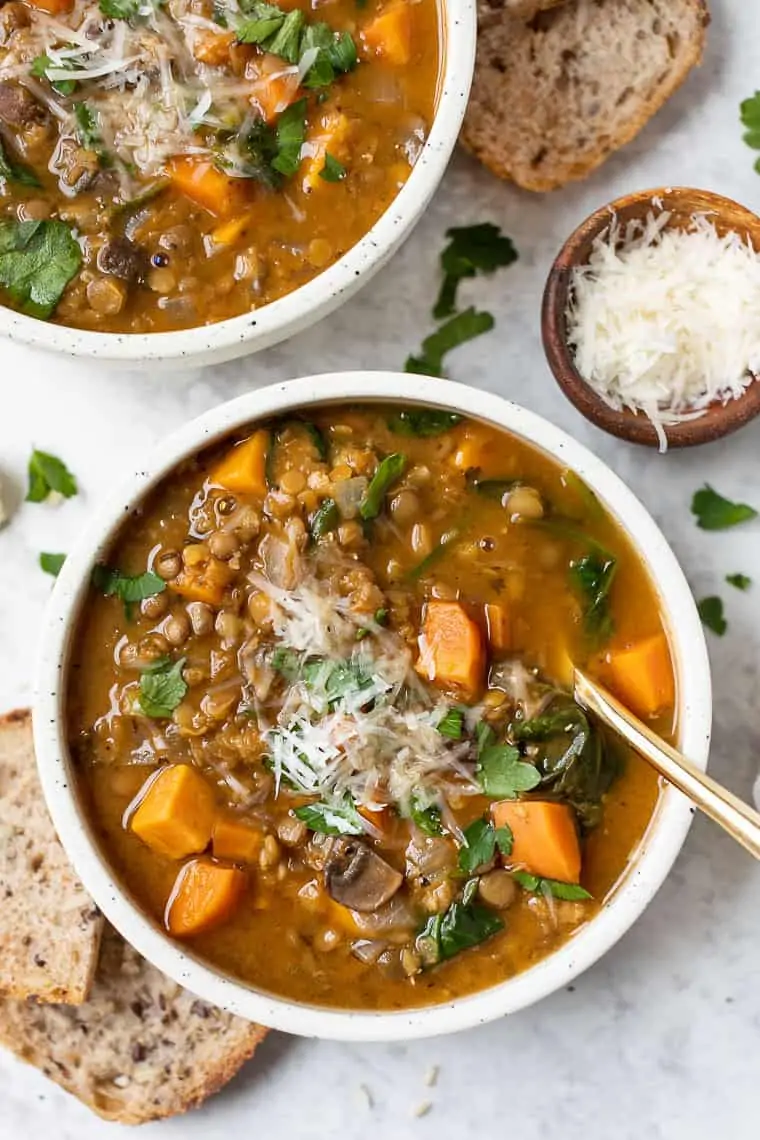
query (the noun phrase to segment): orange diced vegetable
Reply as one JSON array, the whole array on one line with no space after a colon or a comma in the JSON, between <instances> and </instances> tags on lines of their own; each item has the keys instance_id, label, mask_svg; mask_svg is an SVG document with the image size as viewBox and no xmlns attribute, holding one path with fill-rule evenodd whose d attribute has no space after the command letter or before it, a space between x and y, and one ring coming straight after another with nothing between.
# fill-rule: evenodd
<instances>
[{"instance_id":1,"label":"orange diced vegetable","mask_svg":"<svg viewBox=\"0 0 760 1140\"><path fill-rule=\"evenodd\" d=\"M482 687L485 673L486 659L481 632L478 626L468 615L460 603L434 600L427 603L420 640L420 655L416 667L419 673L431 681L444 687L452 686L462 690L467 697L475 697Z\"/></svg>"},{"instance_id":2,"label":"orange diced vegetable","mask_svg":"<svg viewBox=\"0 0 760 1140\"><path fill-rule=\"evenodd\" d=\"M261 61L259 77L253 82L250 93L250 100L267 123L273 123L279 115L299 97L299 82L298 75L293 73L282 60L268 53Z\"/></svg>"},{"instance_id":3,"label":"orange diced vegetable","mask_svg":"<svg viewBox=\"0 0 760 1140\"><path fill-rule=\"evenodd\" d=\"M248 215L243 215L228 220L215 227L210 236L213 247L229 245L238 240L246 228L252 224L252 218Z\"/></svg>"},{"instance_id":4,"label":"orange diced vegetable","mask_svg":"<svg viewBox=\"0 0 760 1140\"><path fill-rule=\"evenodd\" d=\"M194 601L198 601L217 606L222 604L226 588L234 577L234 572L226 562L209 555L205 561L196 563L191 566L185 566L177 577L170 582L171 589L182 596Z\"/></svg>"},{"instance_id":5,"label":"orange diced vegetable","mask_svg":"<svg viewBox=\"0 0 760 1140\"><path fill-rule=\"evenodd\" d=\"M392 825L394 818L394 813L392 808L387 805L372 809L363 805L358 805L357 810L362 817L381 831L387 831Z\"/></svg>"},{"instance_id":6,"label":"orange diced vegetable","mask_svg":"<svg viewBox=\"0 0 760 1140\"><path fill-rule=\"evenodd\" d=\"M210 481L236 494L249 494L263 497L267 494L266 471L266 462L270 444L270 436L268 431L261 429L247 439L233 446L210 474Z\"/></svg>"},{"instance_id":7,"label":"orange diced vegetable","mask_svg":"<svg viewBox=\"0 0 760 1140\"><path fill-rule=\"evenodd\" d=\"M188 198L217 217L227 217L239 208L240 200L239 187L236 181L217 169L210 161L193 157L175 157L168 165L169 178L175 187Z\"/></svg>"},{"instance_id":8,"label":"orange diced vegetable","mask_svg":"<svg viewBox=\"0 0 760 1140\"><path fill-rule=\"evenodd\" d=\"M349 119L341 112L331 111L325 114L321 122L308 135L303 149L304 159L302 165L303 186L306 191L312 191L323 185L330 185L320 177L325 164L325 158L328 153L339 161L347 156L347 142L351 127Z\"/></svg>"},{"instance_id":9,"label":"orange diced vegetable","mask_svg":"<svg viewBox=\"0 0 760 1140\"><path fill-rule=\"evenodd\" d=\"M178 938L196 935L219 925L230 918L240 899L247 883L246 873L239 868L226 866L205 858L192 860L183 866L178 875L166 908L165 923L170 933Z\"/></svg>"},{"instance_id":10,"label":"orange diced vegetable","mask_svg":"<svg viewBox=\"0 0 760 1140\"><path fill-rule=\"evenodd\" d=\"M641 717L651 716L673 704L675 698L674 681L670 655L667 640L663 634L657 634L626 649L611 651L607 667L610 687L623 703Z\"/></svg>"},{"instance_id":11,"label":"orange diced vegetable","mask_svg":"<svg viewBox=\"0 0 760 1140\"><path fill-rule=\"evenodd\" d=\"M404 0L393 3L372 20L363 30L363 40L373 53L381 56L396 65L405 65L409 63L411 52L411 15L409 6Z\"/></svg>"},{"instance_id":12,"label":"orange diced vegetable","mask_svg":"<svg viewBox=\"0 0 760 1140\"><path fill-rule=\"evenodd\" d=\"M204 851L211 837L216 807L213 789L196 769L186 764L177 764L164 767L147 782L138 806L131 819L131 828L148 847L163 855L176 859Z\"/></svg>"},{"instance_id":13,"label":"orange diced vegetable","mask_svg":"<svg viewBox=\"0 0 760 1140\"><path fill-rule=\"evenodd\" d=\"M58 15L70 12L74 6L74 0L27 0L28 4L51 15Z\"/></svg>"},{"instance_id":14,"label":"orange diced vegetable","mask_svg":"<svg viewBox=\"0 0 760 1140\"><path fill-rule=\"evenodd\" d=\"M324 912L326 920L343 930L346 933L354 937L362 932L356 921L353 912L347 907L326 896L324 908Z\"/></svg>"},{"instance_id":15,"label":"orange diced vegetable","mask_svg":"<svg viewBox=\"0 0 760 1140\"><path fill-rule=\"evenodd\" d=\"M487 603L484 608L490 648L498 653L510 648L510 625L508 609L500 603Z\"/></svg>"},{"instance_id":16,"label":"orange diced vegetable","mask_svg":"<svg viewBox=\"0 0 760 1140\"><path fill-rule=\"evenodd\" d=\"M212 838L212 849L214 857L232 862L253 863L257 861L263 843L264 833L232 814L226 814L219 817L214 826Z\"/></svg>"},{"instance_id":17,"label":"orange diced vegetable","mask_svg":"<svg viewBox=\"0 0 760 1140\"><path fill-rule=\"evenodd\" d=\"M233 32L222 32L200 31L193 47L193 54L196 60L207 65L219 67L226 65L229 61L230 49L235 41L235 36Z\"/></svg>"},{"instance_id":18,"label":"orange diced vegetable","mask_svg":"<svg viewBox=\"0 0 760 1140\"><path fill-rule=\"evenodd\" d=\"M488 429L480 428L476 425L467 425L462 432L453 455L453 463L461 472L477 468L482 468L489 457L489 452L492 442L491 434Z\"/></svg>"},{"instance_id":19,"label":"orange diced vegetable","mask_svg":"<svg viewBox=\"0 0 760 1140\"><path fill-rule=\"evenodd\" d=\"M537 876L576 884L580 879L581 855L574 814L569 805L547 801L529 800L522 801L506 800L491 804L491 815L495 827L509 826L514 838L513 849L508 861Z\"/></svg>"}]
</instances>

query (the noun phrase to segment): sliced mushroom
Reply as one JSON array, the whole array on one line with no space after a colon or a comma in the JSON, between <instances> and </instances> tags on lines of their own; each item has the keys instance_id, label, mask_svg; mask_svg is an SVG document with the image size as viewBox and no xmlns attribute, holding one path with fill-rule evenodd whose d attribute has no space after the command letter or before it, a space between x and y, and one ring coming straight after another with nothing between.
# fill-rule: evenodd
<instances>
[{"instance_id":1,"label":"sliced mushroom","mask_svg":"<svg viewBox=\"0 0 760 1140\"><path fill-rule=\"evenodd\" d=\"M403 875L392 867L365 843L354 838L340 838L333 841L324 869L325 887L335 901L353 910L361 912L372 912L385 904L396 894L403 882Z\"/></svg>"}]
</instances>

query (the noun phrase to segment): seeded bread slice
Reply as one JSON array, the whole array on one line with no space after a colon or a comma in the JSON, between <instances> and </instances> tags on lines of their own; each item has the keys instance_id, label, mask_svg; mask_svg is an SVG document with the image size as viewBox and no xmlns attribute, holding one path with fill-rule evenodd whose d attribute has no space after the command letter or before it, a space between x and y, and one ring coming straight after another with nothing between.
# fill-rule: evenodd
<instances>
[{"instance_id":1,"label":"seeded bread slice","mask_svg":"<svg viewBox=\"0 0 760 1140\"><path fill-rule=\"evenodd\" d=\"M510 16L506 9L499 19L487 21L480 27L475 78L461 139L464 145L496 174L532 191L547 191L588 175L615 150L632 140L687 76L692 67L701 61L709 15L704 0L575 0L540 13L528 22Z\"/></svg>"},{"instance_id":2,"label":"seeded bread slice","mask_svg":"<svg viewBox=\"0 0 760 1140\"><path fill-rule=\"evenodd\" d=\"M103 921L69 864L49 817L39 785L32 740L31 717L28 710L17 710L0 718L0 994L20 998L34 997L37 1001L81 1003L88 994L97 961Z\"/></svg>"},{"instance_id":3,"label":"seeded bread slice","mask_svg":"<svg viewBox=\"0 0 760 1140\"><path fill-rule=\"evenodd\" d=\"M252 1054L267 1031L261 1027L207 1005L165 977L137 954L109 925L103 937L100 962L89 1000L81 1006L51 1005L0 1000L0 1043L37 1068L105 1119L126 1124L139 1124L181 1113L200 1104L229 1081Z\"/></svg>"}]
</instances>

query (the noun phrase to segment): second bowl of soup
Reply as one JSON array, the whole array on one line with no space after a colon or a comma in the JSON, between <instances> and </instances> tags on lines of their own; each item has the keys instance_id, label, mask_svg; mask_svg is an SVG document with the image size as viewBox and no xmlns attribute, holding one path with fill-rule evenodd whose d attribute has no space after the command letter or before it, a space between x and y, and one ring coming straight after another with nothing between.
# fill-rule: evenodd
<instances>
[{"instance_id":1,"label":"second bowl of soup","mask_svg":"<svg viewBox=\"0 0 760 1140\"><path fill-rule=\"evenodd\" d=\"M55 594L67 624L52 623L43 692L60 664L63 681L37 712L44 783L61 836L94 899L140 951L206 997L283 1028L342 1036L393 1036L458 1027L515 1007L566 980L620 934L658 886L688 827L689 808L640 760L598 729L571 697L572 663L580 663L660 732L704 764L709 726L709 683L702 635L689 592L668 548L642 508L603 466L544 422L498 399L438 381L421 381L420 403L402 403L404 378L306 380L244 397L179 433L152 474L67 564Z\"/></svg>"}]
</instances>

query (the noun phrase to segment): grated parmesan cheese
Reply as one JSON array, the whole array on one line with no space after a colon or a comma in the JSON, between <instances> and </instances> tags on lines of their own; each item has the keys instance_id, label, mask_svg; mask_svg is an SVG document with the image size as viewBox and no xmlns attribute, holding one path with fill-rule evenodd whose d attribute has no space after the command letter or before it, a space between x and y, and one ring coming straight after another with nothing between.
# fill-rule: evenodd
<instances>
[{"instance_id":1,"label":"grated parmesan cheese","mask_svg":"<svg viewBox=\"0 0 760 1140\"><path fill-rule=\"evenodd\" d=\"M735 232L720 236L708 216L695 214L687 231L668 227L669 211L650 212L644 222L632 222L623 227L616 220L595 240L588 263L572 270L571 301L567 312L569 344L574 351L576 367L592 389L616 410L629 409L647 414L658 432L661 451L667 449L663 426L702 415L710 403L739 398L760 372L760 256Z\"/></svg>"}]
</instances>

